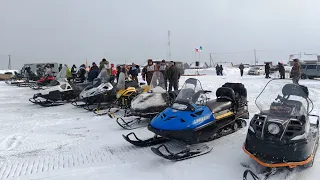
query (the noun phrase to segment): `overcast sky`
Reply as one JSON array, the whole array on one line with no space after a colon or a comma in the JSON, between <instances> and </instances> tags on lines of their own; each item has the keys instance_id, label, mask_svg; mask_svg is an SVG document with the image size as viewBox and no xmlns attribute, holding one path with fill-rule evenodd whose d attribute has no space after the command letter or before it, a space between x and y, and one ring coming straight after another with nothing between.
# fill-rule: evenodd
<instances>
[{"instance_id":1,"label":"overcast sky","mask_svg":"<svg viewBox=\"0 0 320 180\"><path fill-rule=\"evenodd\" d=\"M253 49L257 49L257 56L259 61L287 61L290 53L320 53L320 0L315 0L0 0L0 70L7 67L8 54L12 55L13 68L20 68L24 63L41 62L53 62L66 63L70 65L84 63L87 57L89 63L94 61L98 63L103 57L114 63L135 62L142 65L148 58L167 58L167 40L168 30L171 30L171 42L172 60L191 62L195 60L194 48L201 45L203 49L200 55L200 61L209 61L209 52L216 61L250 62L254 60Z\"/></svg>"}]
</instances>

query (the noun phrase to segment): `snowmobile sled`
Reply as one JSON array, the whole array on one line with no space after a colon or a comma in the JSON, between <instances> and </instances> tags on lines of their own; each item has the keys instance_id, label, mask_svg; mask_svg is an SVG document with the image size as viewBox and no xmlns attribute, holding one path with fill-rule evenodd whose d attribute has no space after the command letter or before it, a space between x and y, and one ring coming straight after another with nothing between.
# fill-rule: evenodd
<instances>
[{"instance_id":1,"label":"snowmobile sled","mask_svg":"<svg viewBox=\"0 0 320 180\"><path fill-rule=\"evenodd\" d=\"M313 107L313 103L309 97L309 92L307 87L303 85L293 84L290 81L280 80L273 80L269 81L261 93L260 93L255 102L260 111L260 113L254 115L250 123L243 149L245 153L263 167L277 169L301 167L309 167L313 165L314 158L318 147L319 139L319 116L311 114ZM275 99L269 98L276 95Z\"/></svg>"},{"instance_id":2,"label":"snowmobile sled","mask_svg":"<svg viewBox=\"0 0 320 180\"><path fill-rule=\"evenodd\" d=\"M131 107L123 117L118 117L117 122L122 128L127 129L134 129L147 126L152 118L164 110L173 103L179 91L167 92L165 89L165 83L164 78L162 73L156 70L153 74L150 87L148 92L144 92L138 95L133 99L131 103Z\"/></svg>"},{"instance_id":3,"label":"snowmobile sled","mask_svg":"<svg viewBox=\"0 0 320 180\"><path fill-rule=\"evenodd\" d=\"M80 93L78 98L77 100L72 102L73 105L79 107L83 107L88 110L92 110L97 107L98 104L103 102L107 102L114 101L116 98L116 91L114 87L115 85L114 81L114 77L110 77L107 72L106 70L102 70L96 79L94 79L93 83L89 85Z\"/></svg>"},{"instance_id":4,"label":"snowmobile sled","mask_svg":"<svg viewBox=\"0 0 320 180\"><path fill-rule=\"evenodd\" d=\"M87 85L86 83L80 84L70 84L65 78L64 80L60 79L57 84L59 85L53 86L47 89L41 90L36 94L34 94L33 98L30 98L29 101L35 104L37 104L45 107L62 105L66 102L64 101L69 101L75 99L80 93ZM65 76L66 78L66 68L68 67L63 67L61 71L61 76Z\"/></svg>"},{"instance_id":5,"label":"snowmobile sled","mask_svg":"<svg viewBox=\"0 0 320 180\"><path fill-rule=\"evenodd\" d=\"M101 102L95 110L94 108L94 113L98 115L104 115L108 114L111 117L115 117L115 113L119 112L121 108L125 110L124 114L125 113L126 114L128 109L130 109L132 99L143 92L147 92L148 90L148 86L144 86L144 83L142 83L138 84L138 82L130 80L126 80L125 75L122 71L119 76L116 88L115 100L111 102L102 103ZM142 85L141 87L138 85Z\"/></svg>"},{"instance_id":6,"label":"snowmobile sled","mask_svg":"<svg viewBox=\"0 0 320 180\"><path fill-rule=\"evenodd\" d=\"M155 133L155 136L144 141L137 138L133 132L123 137L129 142L138 146L148 146L164 142L167 140L176 140L181 141L187 144L187 147L183 150L177 153L171 152L166 145L161 145L156 148L152 147L151 150L156 154L167 159L177 161L202 155L210 152L213 149L205 144L199 144L201 143L213 140L232 133L246 126L246 122L244 119L249 119L249 114L247 106L247 92L245 87L240 83L227 83L216 90L216 99L210 100L207 98L206 94L212 91L203 90L199 80L192 78L187 79L173 104L153 118L148 127L149 130ZM129 139L131 134L136 137L136 140Z\"/></svg>"}]
</instances>

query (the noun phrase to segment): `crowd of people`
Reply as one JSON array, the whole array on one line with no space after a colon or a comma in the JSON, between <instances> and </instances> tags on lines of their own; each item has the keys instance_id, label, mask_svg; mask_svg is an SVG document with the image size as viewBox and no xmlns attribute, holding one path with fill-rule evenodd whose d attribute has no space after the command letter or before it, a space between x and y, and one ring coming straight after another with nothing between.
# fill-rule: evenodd
<instances>
[{"instance_id":1,"label":"crowd of people","mask_svg":"<svg viewBox=\"0 0 320 180\"><path fill-rule=\"evenodd\" d=\"M103 60L99 63L99 67L94 61L90 66L86 67L85 64L80 65L79 69L76 68L78 67L74 64L71 68L67 68L67 76L68 80L77 80L78 82L82 82L87 81L91 82L98 77L99 73L105 68L109 76L114 76L117 81L118 81L121 72L125 73L125 78L135 81L139 83L138 77L141 72L143 81L146 81L148 85L150 85L152 78L154 72L157 71L161 72L164 78L165 84L165 88L167 91L178 90L179 84L179 80L181 75L179 69L176 67L175 62L171 61L168 63L164 60L161 61L161 63L155 64L151 58L147 60L147 64L140 73L140 66L134 63L130 65L123 64L116 67L114 64L110 64L106 59L101 59ZM59 72L62 68L62 64L59 68ZM51 67L45 67L49 69Z\"/></svg>"},{"instance_id":2,"label":"crowd of people","mask_svg":"<svg viewBox=\"0 0 320 180\"><path fill-rule=\"evenodd\" d=\"M293 83L299 84L298 83L301 76L301 66L299 62L299 59L294 59L292 68L290 72L290 78L292 78ZM285 79L285 68L283 64L283 63L278 62L278 69L280 77L280 79ZM271 68L269 63L266 63L264 67L265 67L265 78L271 78L270 75L270 68ZM240 75L243 76L243 72L245 67L244 66L242 63L239 66L240 71ZM218 72L217 67L219 67L217 64L216 68L217 74L218 76Z\"/></svg>"}]
</instances>

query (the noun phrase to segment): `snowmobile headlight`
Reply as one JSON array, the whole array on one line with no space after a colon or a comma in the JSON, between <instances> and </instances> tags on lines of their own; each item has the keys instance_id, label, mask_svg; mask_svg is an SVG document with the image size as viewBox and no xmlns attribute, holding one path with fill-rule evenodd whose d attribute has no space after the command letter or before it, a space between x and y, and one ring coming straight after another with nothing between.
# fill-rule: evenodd
<instances>
[{"instance_id":1,"label":"snowmobile headlight","mask_svg":"<svg viewBox=\"0 0 320 180\"><path fill-rule=\"evenodd\" d=\"M280 132L280 128L277 124L273 123L272 123L268 125L268 130L271 134L275 135L279 133Z\"/></svg>"}]
</instances>

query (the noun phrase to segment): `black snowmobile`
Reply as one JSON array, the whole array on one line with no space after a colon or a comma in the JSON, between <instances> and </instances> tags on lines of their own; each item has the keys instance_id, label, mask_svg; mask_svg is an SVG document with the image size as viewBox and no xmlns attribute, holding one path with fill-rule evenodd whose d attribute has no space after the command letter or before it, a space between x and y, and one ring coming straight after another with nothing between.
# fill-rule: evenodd
<instances>
[{"instance_id":1,"label":"black snowmobile","mask_svg":"<svg viewBox=\"0 0 320 180\"><path fill-rule=\"evenodd\" d=\"M41 90L37 93L31 98L28 100L31 102L45 107L62 105L69 101L76 99L80 93L88 84L86 83L73 84L66 80L66 78L59 78L61 79L57 81L57 85L56 86L52 86L47 89ZM66 72L67 68L66 66L62 68L60 77L66 77Z\"/></svg>"},{"instance_id":2,"label":"black snowmobile","mask_svg":"<svg viewBox=\"0 0 320 180\"><path fill-rule=\"evenodd\" d=\"M282 167L289 168L294 168L298 166L309 167L313 165L314 158L318 147L319 139L319 116L311 114L313 108L313 104L309 97L309 92L307 87L303 85L293 84L289 81L283 80L270 80L256 99L256 104L260 111L260 113L254 115L251 121L243 148L244 152L251 158L261 165L270 169L278 169ZM276 94L278 96L274 99L270 98Z\"/></svg>"},{"instance_id":3,"label":"black snowmobile","mask_svg":"<svg viewBox=\"0 0 320 180\"><path fill-rule=\"evenodd\" d=\"M126 113L123 117L118 117L117 122L122 128L127 129L134 129L147 126L152 118L164 110L173 103L179 91L167 92L165 89L165 83L163 75L161 72L157 71L158 72L154 72L148 92L144 92L136 96L131 102L131 107Z\"/></svg>"},{"instance_id":4,"label":"black snowmobile","mask_svg":"<svg viewBox=\"0 0 320 180\"><path fill-rule=\"evenodd\" d=\"M114 78L109 76L106 70L102 70L96 79L94 79L93 83L89 85L85 88L83 90L79 95L79 97L74 101L71 104L78 107L82 107L90 111L96 108L100 103L114 101L116 98L116 91L115 87Z\"/></svg>"},{"instance_id":5,"label":"black snowmobile","mask_svg":"<svg viewBox=\"0 0 320 180\"><path fill-rule=\"evenodd\" d=\"M212 148L204 144L198 144L200 143L210 141L237 131L238 129L246 126L246 122L244 119L249 119L249 114L247 106L247 92L243 84L237 83L227 83L216 90L216 99L210 101L205 94L212 92L203 90L199 80L192 78L186 79L186 81L173 104L165 110L154 117L148 127L149 130L155 133L154 137L143 141L137 138L137 137L133 132L127 135L123 135L124 139L137 146L148 146L158 144L172 139L184 142L187 144L187 148L177 153L171 152L166 145L161 145L156 148L152 147L151 150L156 154L167 159L176 161L190 158L202 155L210 152ZM135 140L130 139L130 135L134 136ZM161 149L166 150L163 153Z\"/></svg>"}]
</instances>

